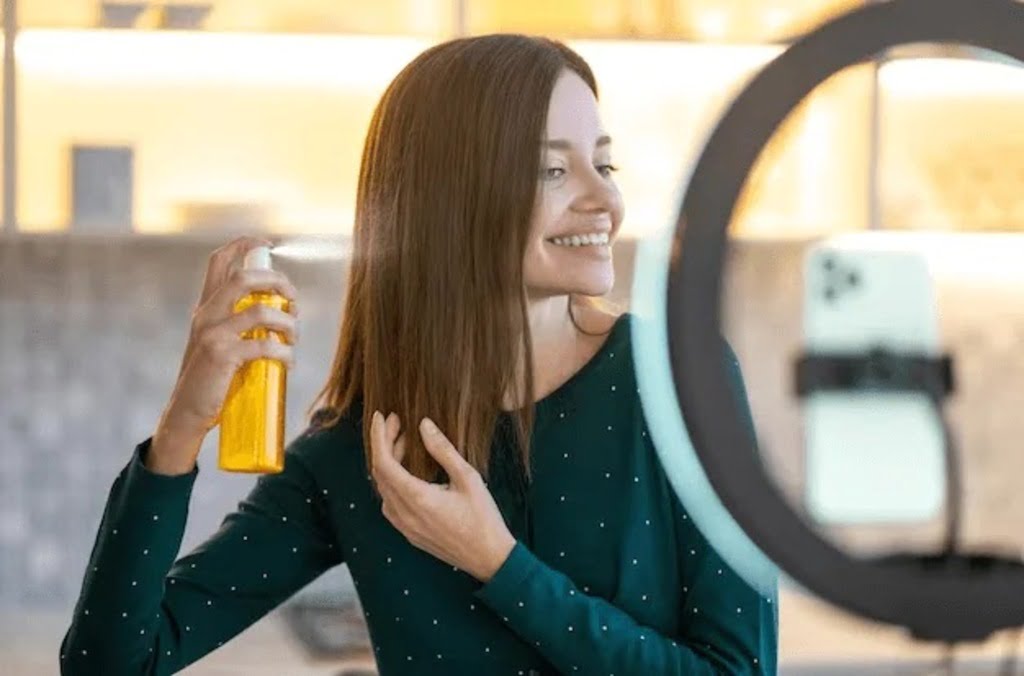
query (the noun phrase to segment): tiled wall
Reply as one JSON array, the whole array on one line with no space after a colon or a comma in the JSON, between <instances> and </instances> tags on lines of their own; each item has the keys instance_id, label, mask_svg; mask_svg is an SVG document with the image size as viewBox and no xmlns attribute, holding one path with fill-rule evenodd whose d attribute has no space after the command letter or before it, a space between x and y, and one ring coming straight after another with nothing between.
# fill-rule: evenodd
<instances>
[{"instance_id":1,"label":"tiled wall","mask_svg":"<svg viewBox=\"0 0 1024 676\"><path fill-rule=\"evenodd\" d=\"M157 236L111 239L54 235L0 237L0 610L34 607L68 610L76 597L110 485L137 443L150 435L173 386L207 258L220 241ZM964 524L968 543L1021 548L1020 448L1024 427L1024 361L1021 357L1024 321L1023 285L998 292L963 287L941 297L943 339L957 356L958 393L950 407L965 453L967 503ZM800 243L746 243L736 246L728 274L727 330L742 363L762 444L780 484L797 504L802 482L799 412L791 396L789 367L800 340ZM301 432L305 410L324 381L334 348L346 271L337 263L280 264L299 289L303 324L296 366L289 379L288 438ZM182 551L188 551L212 533L255 480L216 469L216 431L203 449ZM856 529L833 533L851 544L937 540L941 523L907 529ZM633 243L624 239L616 245L617 284L612 298L628 305L634 253ZM346 569L338 567L313 584L305 593L351 594Z\"/></svg>"},{"instance_id":2,"label":"tiled wall","mask_svg":"<svg viewBox=\"0 0 1024 676\"><path fill-rule=\"evenodd\" d=\"M105 238L97 236L24 235L0 238L0 570L0 608L70 608L76 598L110 486L137 443L151 434L171 394L187 337L190 315L199 293L208 256L223 241L167 236ZM302 327L295 368L290 372L286 432L289 440L303 430L305 411L323 384L334 351L347 271L337 262L284 262L276 264L298 288ZM182 554L212 534L254 482L254 476L220 471L217 467L217 430L208 435L199 459L200 475L194 488ZM352 590L346 569L339 566L314 583L304 593L347 594ZM628 268L632 254L627 244L616 264ZM621 273L615 296L628 289L629 277Z\"/></svg>"},{"instance_id":3,"label":"tiled wall","mask_svg":"<svg viewBox=\"0 0 1024 676\"><path fill-rule=\"evenodd\" d=\"M0 446L0 606L69 606L76 597L110 486L136 444L151 434L175 382L188 331L190 315L201 286L208 255L220 242L154 237L138 239L67 238L63 236L25 236L0 240ZM303 339L297 349L297 366L289 377L288 439L301 432L304 411L322 382L324 365L331 354L344 279L340 273L321 264L287 272L299 289L303 308ZM217 469L217 432L208 436L199 460L200 475L195 486L182 551L187 551L216 530L222 519L255 482L252 475L226 473ZM345 575L342 569L324 577Z\"/></svg>"}]
</instances>

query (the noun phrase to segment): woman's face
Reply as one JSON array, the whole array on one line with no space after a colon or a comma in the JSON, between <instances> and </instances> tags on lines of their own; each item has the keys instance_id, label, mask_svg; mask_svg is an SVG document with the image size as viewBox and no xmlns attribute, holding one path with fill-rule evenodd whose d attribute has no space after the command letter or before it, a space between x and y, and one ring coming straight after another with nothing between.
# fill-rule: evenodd
<instances>
[{"instance_id":1,"label":"woman's face","mask_svg":"<svg viewBox=\"0 0 1024 676\"><path fill-rule=\"evenodd\" d=\"M538 194L531 221L530 237L524 259L524 280L530 297L536 299L573 293L594 296L604 295L610 291L614 282L611 247L622 221L624 209L620 193L612 178L611 141L602 129L596 99L584 80L572 71L564 70L553 90L548 111L546 137L543 141Z\"/></svg>"}]
</instances>

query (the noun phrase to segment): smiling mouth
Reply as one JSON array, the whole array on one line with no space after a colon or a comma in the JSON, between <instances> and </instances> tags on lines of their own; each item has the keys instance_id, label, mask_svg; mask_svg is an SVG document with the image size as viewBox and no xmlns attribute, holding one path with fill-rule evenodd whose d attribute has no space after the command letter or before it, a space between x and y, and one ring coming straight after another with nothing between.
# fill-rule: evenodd
<instances>
[{"instance_id":1,"label":"smiling mouth","mask_svg":"<svg viewBox=\"0 0 1024 676\"><path fill-rule=\"evenodd\" d=\"M563 237L556 237L547 239L546 241L555 245L570 248L597 247L610 245L610 234L606 232L596 233L597 232L580 235L574 235Z\"/></svg>"}]
</instances>

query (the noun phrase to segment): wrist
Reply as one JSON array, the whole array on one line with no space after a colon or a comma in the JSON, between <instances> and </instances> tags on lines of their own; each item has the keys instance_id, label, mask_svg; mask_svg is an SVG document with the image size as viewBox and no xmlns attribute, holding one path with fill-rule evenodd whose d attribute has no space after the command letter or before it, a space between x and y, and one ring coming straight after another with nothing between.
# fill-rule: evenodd
<instances>
[{"instance_id":1,"label":"wrist","mask_svg":"<svg viewBox=\"0 0 1024 676\"><path fill-rule=\"evenodd\" d=\"M144 463L147 469L155 473L167 475L180 475L189 473L194 469L204 436L178 431L172 428L158 427L152 436L151 441Z\"/></svg>"},{"instance_id":2,"label":"wrist","mask_svg":"<svg viewBox=\"0 0 1024 676\"><path fill-rule=\"evenodd\" d=\"M518 541L507 530L494 546L490 547L490 552L481 568L480 573L476 576L479 581L485 584L491 580L497 572L507 560Z\"/></svg>"},{"instance_id":3,"label":"wrist","mask_svg":"<svg viewBox=\"0 0 1024 676\"><path fill-rule=\"evenodd\" d=\"M180 439L204 439L213 426L187 411L179 409L172 401L162 413L155 429L164 436Z\"/></svg>"}]
</instances>

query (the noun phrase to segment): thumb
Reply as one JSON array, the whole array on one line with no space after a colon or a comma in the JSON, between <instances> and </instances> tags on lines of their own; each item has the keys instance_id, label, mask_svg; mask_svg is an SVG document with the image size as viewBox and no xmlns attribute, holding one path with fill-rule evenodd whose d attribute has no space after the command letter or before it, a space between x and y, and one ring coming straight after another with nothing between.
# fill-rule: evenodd
<instances>
[{"instance_id":1,"label":"thumb","mask_svg":"<svg viewBox=\"0 0 1024 676\"><path fill-rule=\"evenodd\" d=\"M423 418L420 425L420 431L425 447L432 457L444 468L453 484L461 486L474 470L471 465L467 463L456 448L430 418Z\"/></svg>"}]
</instances>

